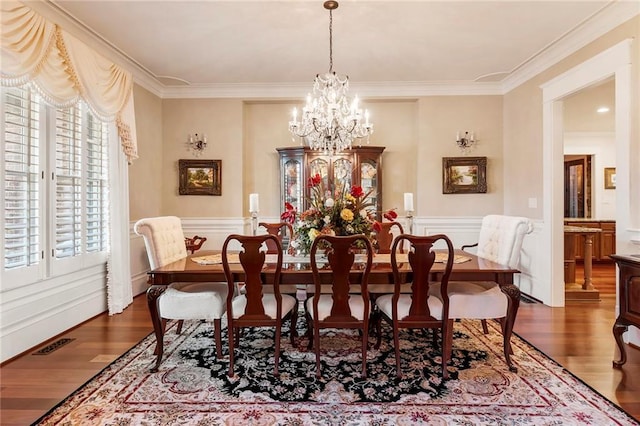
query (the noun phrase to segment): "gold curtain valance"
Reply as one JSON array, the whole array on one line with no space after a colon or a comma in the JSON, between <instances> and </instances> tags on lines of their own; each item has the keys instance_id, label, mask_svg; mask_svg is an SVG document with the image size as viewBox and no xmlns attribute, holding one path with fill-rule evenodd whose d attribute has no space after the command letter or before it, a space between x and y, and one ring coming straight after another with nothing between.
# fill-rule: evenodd
<instances>
[{"instance_id":1,"label":"gold curtain valance","mask_svg":"<svg viewBox=\"0 0 640 426\"><path fill-rule=\"evenodd\" d=\"M137 148L135 130L135 117L133 105L133 79L131 74L97 53L58 26L43 18L28 7L18 2L2 1L1 35L2 41L2 59L0 77L3 86L17 86L29 83L34 85L43 97L54 106L63 107L73 105L80 99L85 100L94 113L102 120L116 122L122 148L130 164L137 156Z\"/></svg>"}]
</instances>

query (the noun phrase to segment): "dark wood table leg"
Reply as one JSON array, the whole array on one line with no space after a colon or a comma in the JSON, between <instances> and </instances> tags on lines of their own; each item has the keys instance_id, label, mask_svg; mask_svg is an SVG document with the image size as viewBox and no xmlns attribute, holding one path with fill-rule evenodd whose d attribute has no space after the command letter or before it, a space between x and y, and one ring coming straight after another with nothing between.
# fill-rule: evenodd
<instances>
[{"instance_id":1,"label":"dark wood table leg","mask_svg":"<svg viewBox=\"0 0 640 426\"><path fill-rule=\"evenodd\" d=\"M504 345L504 356L510 371L513 372L518 372L517 367L512 363L511 356L512 351L511 346L511 337L517 314L519 308L521 291L520 293L519 288L512 284L508 284L506 285L501 285L501 290L508 298L508 302L507 315L504 322L503 333Z\"/></svg>"},{"instance_id":2,"label":"dark wood table leg","mask_svg":"<svg viewBox=\"0 0 640 426\"><path fill-rule=\"evenodd\" d=\"M148 306L156 338L156 346L155 353L157 356L155 366L151 368L150 372L157 372L163 356L163 336L164 332L161 318L160 318L158 306L158 298L165 290L167 286L161 285L152 285L147 291L147 298Z\"/></svg>"},{"instance_id":3,"label":"dark wood table leg","mask_svg":"<svg viewBox=\"0 0 640 426\"><path fill-rule=\"evenodd\" d=\"M626 322L619 317L614 324L613 329L613 334L618 347L620 352L620 361L613 361L613 368L620 368L626 363L627 359L626 350L624 342L622 337L623 333L628 330L628 324L624 323Z\"/></svg>"}]
</instances>

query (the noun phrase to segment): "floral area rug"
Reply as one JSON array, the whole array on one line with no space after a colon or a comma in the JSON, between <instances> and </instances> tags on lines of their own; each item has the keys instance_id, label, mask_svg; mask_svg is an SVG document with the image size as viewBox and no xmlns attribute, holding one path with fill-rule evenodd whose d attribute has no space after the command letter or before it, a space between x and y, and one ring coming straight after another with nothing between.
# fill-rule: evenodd
<instances>
[{"instance_id":1,"label":"floral area rug","mask_svg":"<svg viewBox=\"0 0 640 426\"><path fill-rule=\"evenodd\" d=\"M294 348L290 345L287 329L283 330L279 378L273 375L273 330L267 328L245 329L236 353L234 377L228 377L228 349L225 345L223 358L216 361L212 327L208 322L186 322L181 335L168 331L165 340L165 357L157 374L148 372L155 361L154 351L155 339L152 334L105 369L37 422L43 425L387 425L637 425L636 421L533 347L516 336L513 337L513 358L519 369L518 373L510 373L502 356L501 336L494 325L488 335L482 333L479 320L455 322L454 348L449 380L441 380L438 350L430 333L421 331L402 331L401 338L403 379L396 379L395 360L390 329L385 325L381 348L368 350L368 379L361 379L360 339L357 332L329 330L321 334L322 378L316 379L315 353L307 350L307 338L299 337ZM226 342L226 328L222 338Z\"/></svg>"}]
</instances>

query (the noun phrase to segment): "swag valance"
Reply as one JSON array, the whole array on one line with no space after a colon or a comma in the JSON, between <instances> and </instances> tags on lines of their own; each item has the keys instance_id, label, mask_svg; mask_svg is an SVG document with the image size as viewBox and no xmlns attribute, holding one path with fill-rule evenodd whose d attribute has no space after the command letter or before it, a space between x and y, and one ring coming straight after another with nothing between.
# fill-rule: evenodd
<instances>
[{"instance_id":1,"label":"swag valance","mask_svg":"<svg viewBox=\"0 0 640 426\"><path fill-rule=\"evenodd\" d=\"M137 148L135 132L135 119L132 89L133 79L131 74L97 53L55 24L48 21L28 7L18 2L2 0L1 20L2 58L0 74L2 86L20 86L28 83L32 84L47 101L57 107L69 107L82 98L102 121L115 121L123 150L130 164L137 156Z\"/></svg>"}]
</instances>

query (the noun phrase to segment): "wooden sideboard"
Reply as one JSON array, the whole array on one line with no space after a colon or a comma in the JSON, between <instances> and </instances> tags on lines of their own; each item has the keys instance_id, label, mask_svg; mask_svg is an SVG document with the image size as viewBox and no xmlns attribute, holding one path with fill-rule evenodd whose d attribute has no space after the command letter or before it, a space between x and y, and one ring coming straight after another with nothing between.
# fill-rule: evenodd
<instances>
[{"instance_id":1,"label":"wooden sideboard","mask_svg":"<svg viewBox=\"0 0 640 426\"><path fill-rule=\"evenodd\" d=\"M617 263L619 270L619 286L618 290L619 308L619 314L613 326L613 333L619 349L621 357L619 361L613 360L613 368L620 368L627 361L626 348L622 337L623 333L627 331L629 326L634 326L640 328L640 254L633 255L612 255L611 258Z\"/></svg>"},{"instance_id":2,"label":"wooden sideboard","mask_svg":"<svg viewBox=\"0 0 640 426\"><path fill-rule=\"evenodd\" d=\"M565 218L564 224L568 226L574 226L586 228L597 228L603 230L596 235L593 235L593 240L592 261L597 262L612 262L610 255L615 254L616 242L616 224L614 220L597 220L585 219ZM585 236L577 234L572 236L575 240L574 244L575 248L575 261L584 261Z\"/></svg>"}]
</instances>

